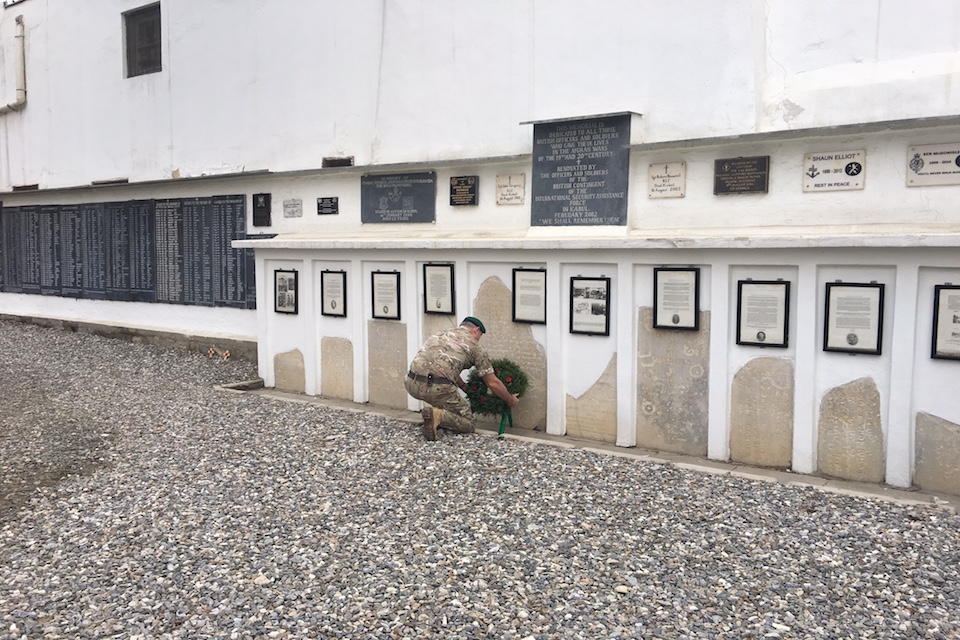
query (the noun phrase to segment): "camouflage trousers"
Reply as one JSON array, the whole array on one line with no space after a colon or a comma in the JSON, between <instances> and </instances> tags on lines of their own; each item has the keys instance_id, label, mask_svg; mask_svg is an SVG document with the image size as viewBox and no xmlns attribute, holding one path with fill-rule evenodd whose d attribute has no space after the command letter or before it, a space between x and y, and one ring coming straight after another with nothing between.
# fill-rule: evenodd
<instances>
[{"instance_id":1,"label":"camouflage trousers","mask_svg":"<svg viewBox=\"0 0 960 640\"><path fill-rule=\"evenodd\" d=\"M474 418L468 402L459 392L458 387L454 384L441 384L416 381L407 377L405 381L406 391L413 397L441 410L443 415L438 427L461 433L471 433L475 432Z\"/></svg>"}]
</instances>

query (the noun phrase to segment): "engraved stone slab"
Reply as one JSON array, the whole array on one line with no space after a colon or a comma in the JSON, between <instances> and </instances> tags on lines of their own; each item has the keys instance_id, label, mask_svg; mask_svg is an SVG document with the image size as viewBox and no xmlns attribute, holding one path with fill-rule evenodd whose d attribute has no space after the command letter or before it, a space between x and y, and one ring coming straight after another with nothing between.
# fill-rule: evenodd
<instances>
[{"instance_id":1,"label":"engraved stone slab","mask_svg":"<svg viewBox=\"0 0 960 640\"><path fill-rule=\"evenodd\" d=\"M617 437L617 397L616 354L613 354L608 365L594 384L582 395L578 398L566 395L566 435L573 437L615 444Z\"/></svg>"},{"instance_id":2,"label":"engraved stone slab","mask_svg":"<svg viewBox=\"0 0 960 640\"><path fill-rule=\"evenodd\" d=\"M782 358L763 357L751 360L735 374L731 391L730 448L731 460L755 466L786 468L791 467L792 455L794 407L794 375L792 361Z\"/></svg>"},{"instance_id":3,"label":"engraved stone slab","mask_svg":"<svg viewBox=\"0 0 960 640\"><path fill-rule=\"evenodd\" d=\"M954 423L924 412L918 412L916 420L916 454L914 483L928 491L941 491L955 495L960 495L960 428L960 424Z\"/></svg>"},{"instance_id":4,"label":"engraved stone slab","mask_svg":"<svg viewBox=\"0 0 960 640\"><path fill-rule=\"evenodd\" d=\"M351 401L354 399L354 389L353 376L354 372L353 359L353 347L349 339L338 337L323 337L321 341L321 392L323 396Z\"/></svg>"},{"instance_id":5,"label":"engraved stone slab","mask_svg":"<svg viewBox=\"0 0 960 640\"><path fill-rule=\"evenodd\" d=\"M512 295L510 289L497 276L491 276L482 283L473 304L473 312L469 314L475 316L484 323L487 333L480 341L492 359L508 358L515 362L529 377L529 387L513 414L514 428L546 430L546 357L544 347L534 339L531 324L512 322ZM494 421L492 417L478 416L478 421Z\"/></svg>"},{"instance_id":6,"label":"engraved stone slab","mask_svg":"<svg viewBox=\"0 0 960 640\"><path fill-rule=\"evenodd\" d=\"M421 343L426 341L430 337L444 330L457 326L462 318L455 316L436 314L424 314L421 313L423 333L421 337ZM487 341L483 340L484 344Z\"/></svg>"},{"instance_id":7,"label":"engraved stone slab","mask_svg":"<svg viewBox=\"0 0 960 640\"><path fill-rule=\"evenodd\" d=\"M275 388L279 390L304 393L305 389L304 357L300 350L296 349L288 352L275 354L274 359L274 366Z\"/></svg>"},{"instance_id":8,"label":"engraved stone slab","mask_svg":"<svg viewBox=\"0 0 960 640\"><path fill-rule=\"evenodd\" d=\"M400 409L406 409L408 396L404 386L404 380L409 364L406 347L406 325L398 322L370 320L368 324L368 370L369 400L371 404Z\"/></svg>"},{"instance_id":9,"label":"engraved stone slab","mask_svg":"<svg viewBox=\"0 0 960 640\"><path fill-rule=\"evenodd\" d=\"M883 481L885 472L883 436L880 407L880 395L874 381L869 378L862 378L830 390L821 403L818 430L818 470L822 473L834 477L858 481L878 483Z\"/></svg>"},{"instance_id":10,"label":"engraved stone slab","mask_svg":"<svg viewBox=\"0 0 960 640\"><path fill-rule=\"evenodd\" d=\"M642 447L703 457L707 455L708 417L709 325L710 311L700 311L700 331L653 330L653 307L641 307L639 311L638 348L638 386L637 443Z\"/></svg>"}]
</instances>

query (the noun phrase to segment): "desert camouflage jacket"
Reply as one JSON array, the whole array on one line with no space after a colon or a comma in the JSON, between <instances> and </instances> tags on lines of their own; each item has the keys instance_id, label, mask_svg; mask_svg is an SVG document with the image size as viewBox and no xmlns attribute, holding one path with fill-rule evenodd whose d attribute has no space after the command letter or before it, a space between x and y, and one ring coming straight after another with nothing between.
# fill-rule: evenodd
<instances>
[{"instance_id":1,"label":"desert camouflage jacket","mask_svg":"<svg viewBox=\"0 0 960 640\"><path fill-rule=\"evenodd\" d=\"M440 332L427 340L411 363L409 370L420 375L432 374L456 381L462 371L475 366L481 377L494 372L488 354L466 327L461 326Z\"/></svg>"}]
</instances>

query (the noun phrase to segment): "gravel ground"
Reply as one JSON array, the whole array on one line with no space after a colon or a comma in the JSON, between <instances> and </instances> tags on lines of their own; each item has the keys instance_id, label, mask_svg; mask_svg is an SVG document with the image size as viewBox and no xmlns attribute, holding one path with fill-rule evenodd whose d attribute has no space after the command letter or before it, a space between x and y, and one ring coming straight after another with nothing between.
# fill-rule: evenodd
<instances>
[{"instance_id":1,"label":"gravel ground","mask_svg":"<svg viewBox=\"0 0 960 640\"><path fill-rule=\"evenodd\" d=\"M477 435L423 441L417 427L400 421L215 390L212 385L256 377L253 365L0 320L0 466L0 638L648 638L960 638L960 518L931 506L910 506L682 469L666 465Z\"/></svg>"}]
</instances>

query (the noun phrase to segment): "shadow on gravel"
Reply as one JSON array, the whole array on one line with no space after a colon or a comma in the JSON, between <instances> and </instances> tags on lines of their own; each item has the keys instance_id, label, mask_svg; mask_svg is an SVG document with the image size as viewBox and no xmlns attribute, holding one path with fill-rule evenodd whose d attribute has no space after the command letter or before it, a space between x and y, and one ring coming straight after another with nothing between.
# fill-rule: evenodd
<instances>
[{"instance_id":1,"label":"shadow on gravel","mask_svg":"<svg viewBox=\"0 0 960 640\"><path fill-rule=\"evenodd\" d=\"M112 436L102 420L75 407L61 407L54 399L48 398L44 388L44 381L23 373L0 369L0 390L3 400L0 415L0 523L8 521L35 495L38 487L53 486L67 476L87 473L103 465L105 452L111 447Z\"/></svg>"}]
</instances>

